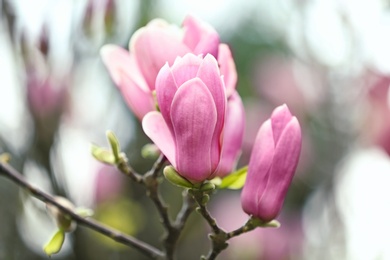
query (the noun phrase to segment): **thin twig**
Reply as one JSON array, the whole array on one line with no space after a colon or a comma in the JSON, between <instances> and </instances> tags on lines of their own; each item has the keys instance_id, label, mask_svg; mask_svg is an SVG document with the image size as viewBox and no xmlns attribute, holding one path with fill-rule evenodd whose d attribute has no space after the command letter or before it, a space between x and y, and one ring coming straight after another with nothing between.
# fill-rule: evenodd
<instances>
[{"instance_id":1,"label":"thin twig","mask_svg":"<svg viewBox=\"0 0 390 260\"><path fill-rule=\"evenodd\" d=\"M192 196L198 205L197 210L197 212L201 214L203 217L208 223L214 233L217 234L221 233L222 231L218 226L215 219L211 216L207 209L205 205L202 201L205 195L209 196L208 195L201 191L195 190L190 190Z\"/></svg>"},{"instance_id":2,"label":"thin twig","mask_svg":"<svg viewBox=\"0 0 390 260\"><path fill-rule=\"evenodd\" d=\"M162 167L167 160L165 156L162 153L154 164L150 172L151 175L155 178L159 177L159 174Z\"/></svg>"},{"instance_id":3,"label":"thin twig","mask_svg":"<svg viewBox=\"0 0 390 260\"><path fill-rule=\"evenodd\" d=\"M183 193L183 203L182 207L177 216L174 224L177 229L182 230L188 218L194 210L195 208L195 201L189 195L187 190L186 189Z\"/></svg>"},{"instance_id":4,"label":"thin twig","mask_svg":"<svg viewBox=\"0 0 390 260\"><path fill-rule=\"evenodd\" d=\"M167 233L166 233L163 241L167 259L174 259L174 254L177 243L183 230L185 224L188 218L195 208L195 203L194 201L185 190L183 193L183 205L170 229L167 229Z\"/></svg>"},{"instance_id":5,"label":"thin twig","mask_svg":"<svg viewBox=\"0 0 390 260\"><path fill-rule=\"evenodd\" d=\"M134 181L138 183L142 183L143 179L143 177L138 173L128 164L127 159L124 155L121 160L117 163L116 167L124 174L129 177Z\"/></svg>"},{"instance_id":6,"label":"thin twig","mask_svg":"<svg viewBox=\"0 0 390 260\"><path fill-rule=\"evenodd\" d=\"M145 186L147 190L147 194L151 199L155 206L160 216L162 224L166 231L164 235L163 242L165 253L167 259L173 259L174 255L175 247L178 236L179 230L174 226L172 221L169 216L168 207L162 197L160 193L159 187L160 183L158 179L161 169L166 161L166 157L162 154L161 154L154 164L151 170L146 173L143 177L143 181L142 182Z\"/></svg>"},{"instance_id":7,"label":"thin twig","mask_svg":"<svg viewBox=\"0 0 390 260\"><path fill-rule=\"evenodd\" d=\"M79 224L90 228L120 243L134 248L153 259L161 259L165 258L164 253L150 245L131 236L122 233L103 224L91 219L84 218L80 216L73 211L65 207L56 201L54 197L33 186L26 181L22 174L6 163L0 162L0 173L3 173L3 175L21 187L25 189L31 193L31 195L44 202L51 204L55 206L60 210L68 215L75 221Z\"/></svg>"},{"instance_id":8,"label":"thin twig","mask_svg":"<svg viewBox=\"0 0 390 260\"><path fill-rule=\"evenodd\" d=\"M254 227L245 225L241 227L228 233L227 234L227 239L230 239L234 237L238 236L242 234L250 231L256 228Z\"/></svg>"},{"instance_id":9,"label":"thin twig","mask_svg":"<svg viewBox=\"0 0 390 260\"><path fill-rule=\"evenodd\" d=\"M182 208L174 222L171 219L168 212L168 207L162 197L160 191L160 182L159 178L161 175L161 170L167 160L165 156L161 154L154 164L150 171L149 171L144 175L137 174L128 164L125 158L121 163L117 165L118 169L135 181L145 186L147 195L148 195L154 204L158 212L165 231L163 239L163 243L165 254L165 258L168 260L174 259L174 256L176 245L186 221L191 213L194 209L194 202L188 195L184 196L184 200Z\"/></svg>"},{"instance_id":10,"label":"thin twig","mask_svg":"<svg viewBox=\"0 0 390 260\"><path fill-rule=\"evenodd\" d=\"M155 205L157 209L162 220L164 226L168 231L174 228L168 214L168 208L166 204L162 198L159 189L159 180L157 179L159 172L166 160L165 156L161 154L160 156L154 164L151 170L143 176L142 182L145 186L147 190L147 194L151 199Z\"/></svg>"},{"instance_id":11,"label":"thin twig","mask_svg":"<svg viewBox=\"0 0 390 260\"><path fill-rule=\"evenodd\" d=\"M191 194L198 205L197 210L208 223L213 232L209 236L212 243L211 247L207 256L208 257L202 257L202 259L213 260L218 256L220 252L227 248L228 244L225 242L228 240L226 232L218 226L215 219L211 216L206 207L204 200L208 196L209 196L206 192L198 190L190 190Z\"/></svg>"}]
</instances>

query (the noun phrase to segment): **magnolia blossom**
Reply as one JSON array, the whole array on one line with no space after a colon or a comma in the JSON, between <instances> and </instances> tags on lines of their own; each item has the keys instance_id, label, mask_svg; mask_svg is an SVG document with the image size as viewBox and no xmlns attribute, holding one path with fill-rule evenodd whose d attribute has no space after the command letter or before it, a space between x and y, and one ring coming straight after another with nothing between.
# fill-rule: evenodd
<instances>
[{"instance_id":1,"label":"magnolia blossom","mask_svg":"<svg viewBox=\"0 0 390 260\"><path fill-rule=\"evenodd\" d=\"M241 196L241 201L243 209L246 213L265 221L270 221L278 215L281 209L287 190L290 185L296 169L299 158L302 142L300 125L296 117L292 116L287 106L283 105L276 108L272 114L270 119L263 123L257 135L250 159L247 178Z\"/></svg>"},{"instance_id":2,"label":"magnolia blossom","mask_svg":"<svg viewBox=\"0 0 390 260\"><path fill-rule=\"evenodd\" d=\"M223 177L229 174L235 166L236 163L240 154L243 141L245 124L245 113L243 104L239 95L237 92L234 92L232 96L228 100L227 107L227 111L224 130L223 138L222 151L220 163L217 171L215 176Z\"/></svg>"},{"instance_id":3,"label":"magnolia blossom","mask_svg":"<svg viewBox=\"0 0 390 260\"><path fill-rule=\"evenodd\" d=\"M177 58L172 67L167 64L162 68L157 77L156 84L157 100L161 113L155 111L147 114L144 118L142 124L145 132L159 148L179 173L184 177L193 182L201 182L214 176L221 159L223 131L225 124L227 101L224 83L220 75L218 64L214 57L209 54L204 57L188 54L181 58Z\"/></svg>"},{"instance_id":4,"label":"magnolia blossom","mask_svg":"<svg viewBox=\"0 0 390 260\"><path fill-rule=\"evenodd\" d=\"M166 62L171 66L177 57L189 53L206 55L211 54L218 60L219 66L225 81L228 96L233 94L237 80L237 75L235 65L229 47L224 44L220 44L218 34L210 25L191 16L187 16L184 21L182 29L170 24L163 20L159 19L152 20L149 24L135 32L130 41L129 48L130 52L118 46L112 45L107 45L102 48L101 53L104 62L107 67L112 78L121 91L128 105L137 117L141 120L146 113L155 110L155 106L152 93L155 89L156 78L159 71Z\"/></svg>"}]
</instances>

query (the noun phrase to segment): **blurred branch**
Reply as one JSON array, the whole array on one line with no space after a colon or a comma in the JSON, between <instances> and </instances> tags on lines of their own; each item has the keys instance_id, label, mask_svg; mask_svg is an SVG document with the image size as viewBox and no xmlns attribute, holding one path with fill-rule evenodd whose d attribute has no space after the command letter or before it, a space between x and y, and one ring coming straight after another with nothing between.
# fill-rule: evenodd
<instances>
[{"instance_id":1,"label":"blurred branch","mask_svg":"<svg viewBox=\"0 0 390 260\"><path fill-rule=\"evenodd\" d=\"M150 245L131 236L122 233L116 230L106 226L94 220L81 217L72 210L65 207L56 201L54 197L33 186L26 181L22 174L6 163L0 161L0 174L1 174L29 192L31 193L31 195L44 202L55 206L64 213L70 216L72 220L76 221L80 225L82 225L94 230L114 240L119 243L132 247L138 250L142 253L154 259L165 259L164 253Z\"/></svg>"}]
</instances>

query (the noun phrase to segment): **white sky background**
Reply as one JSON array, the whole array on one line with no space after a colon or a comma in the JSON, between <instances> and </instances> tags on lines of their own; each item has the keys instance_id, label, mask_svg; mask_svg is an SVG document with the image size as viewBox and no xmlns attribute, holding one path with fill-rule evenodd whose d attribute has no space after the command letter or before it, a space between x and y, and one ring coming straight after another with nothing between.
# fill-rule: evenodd
<instances>
[{"instance_id":1,"label":"white sky background","mask_svg":"<svg viewBox=\"0 0 390 260\"><path fill-rule=\"evenodd\" d=\"M390 72L390 16L384 1L376 0L309 0L305 8L298 9L294 0L283 1L255 0L244 1L240 0L166 0L158 2L155 13L180 25L186 13L191 13L211 23L222 34L228 38L231 31L236 30L248 19L252 19L259 24L260 31L268 29L278 36L285 39L296 54L303 59L314 59L319 63L336 70L350 68L357 72L366 65L385 73ZM89 204L92 190L84 189L90 180L87 174L80 174L80 169L88 170L88 147L84 148L92 141L104 141L104 131L109 127L115 127L109 119L102 123L100 116L113 101L106 98L109 91L106 87L111 87L106 76L98 77L99 70L92 66L91 73L87 73L74 93L74 115L79 115L79 118L72 118L61 130L61 134L70 141L61 142L57 147L63 153L66 173L71 190L75 193L82 188L90 195L73 198L80 203ZM86 1L57 0L13 0L17 9L17 16L21 18L21 23L29 29L31 39L36 39L43 22L48 21L55 36L51 38L56 53L51 57L54 69L61 71L72 63L72 58L69 54L70 34L75 20L82 19L73 13L75 6L79 13L85 5ZM1 135L12 144L15 151L22 150L30 136L24 127L29 122L25 105L19 99L24 93L21 79L16 70L15 58L10 50L9 41L0 25L0 123ZM133 14L124 16L122 27L130 30L134 26L130 17L136 17L136 8L129 7L130 2L138 4L138 1L125 1L120 2L126 5L127 10L134 10ZM376 186L364 186L365 178L360 174L353 182L356 188L362 185L367 188L363 193L370 193ZM132 131L131 122L120 130L122 140L130 137ZM103 138L99 140L90 140L91 136L87 134L93 125L98 125L95 136L99 133ZM349 242L348 247L356 246L355 251L364 248L357 239ZM123 108L114 106L113 111L119 111ZM89 111L82 111L86 107L90 107ZM92 64L98 63L98 56ZM352 195L356 191L349 189ZM369 237L376 237L371 232ZM73 162L77 159L77 167ZM347 178L354 178L352 174ZM21 25L17 29L23 29Z\"/></svg>"}]
</instances>

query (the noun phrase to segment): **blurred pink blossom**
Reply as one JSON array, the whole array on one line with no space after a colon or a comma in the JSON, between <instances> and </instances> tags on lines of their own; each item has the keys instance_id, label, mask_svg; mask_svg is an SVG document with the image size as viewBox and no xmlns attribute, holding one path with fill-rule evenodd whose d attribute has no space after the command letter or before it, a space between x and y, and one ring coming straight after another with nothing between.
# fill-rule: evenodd
<instances>
[{"instance_id":1,"label":"blurred pink blossom","mask_svg":"<svg viewBox=\"0 0 390 260\"><path fill-rule=\"evenodd\" d=\"M137 117L141 120L147 112L155 110L155 107L152 93L155 89L156 76L163 65L167 62L171 67L177 56L182 56L188 53L205 56L207 54L213 55L218 61L224 76L228 95L231 95L234 91L237 79L235 65L229 47L224 44L220 44L218 33L208 24L192 16L187 16L183 23L183 29L179 29L163 20L159 19L152 20L148 25L136 31L130 41L129 47L130 52L118 46L112 45L107 45L102 48L101 53L104 62L112 78L121 91L127 103Z\"/></svg>"},{"instance_id":2,"label":"blurred pink blossom","mask_svg":"<svg viewBox=\"0 0 390 260\"><path fill-rule=\"evenodd\" d=\"M27 96L28 104L32 113L34 117L42 119L47 118L53 115L57 115L61 112L64 107L66 99L66 82L61 82L53 76L47 75L38 75L37 71L30 70L27 71Z\"/></svg>"},{"instance_id":3,"label":"blurred pink blossom","mask_svg":"<svg viewBox=\"0 0 390 260\"><path fill-rule=\"evenodd\" d=\"M361 141L367 145L374 145L382 147L390 156L390 111L389 100L390 80L390 76L370 72L365 75L366 87L366 96L363 97L367 108L365 111L362 123L362 139Z\"/></svg>"},{"instance_id":4,"label":"blurred pink blossom","mask_svg":"<svg viewBox=\"0 0 390 260\"><path fill-rule=\"evenodd\" d=\"M97 175L95 181L95 202L98 204L115 199L120 195L122 191L124 178L120 172L116 168L109 165L102 164L98 163L100 164L96 167Z\"/></svg>"}]
</instances>

